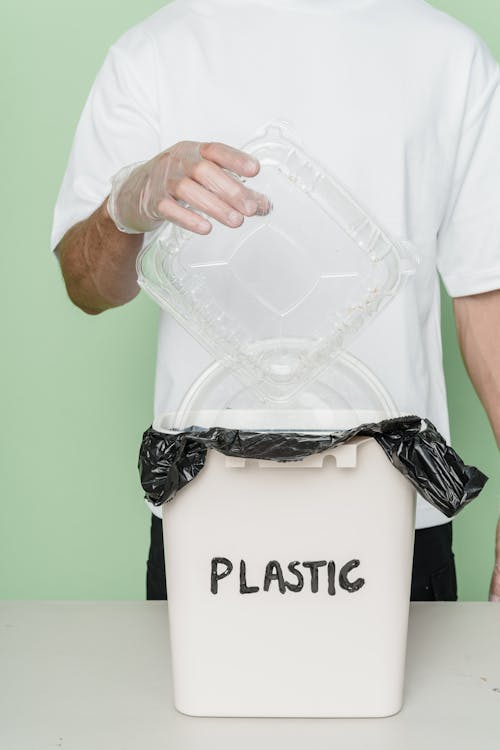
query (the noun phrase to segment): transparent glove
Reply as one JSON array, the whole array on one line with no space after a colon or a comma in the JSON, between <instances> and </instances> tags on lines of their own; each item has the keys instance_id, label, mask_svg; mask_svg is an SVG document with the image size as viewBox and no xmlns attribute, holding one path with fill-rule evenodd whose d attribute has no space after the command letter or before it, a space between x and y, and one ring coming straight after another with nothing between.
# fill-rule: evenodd
<instances>
[{"instance_id":1,"label":"transparent glove","mask_svg":"<svg viewBox=\"0 0 500 750\"><path fill-rule=\"evenodd\" d=\"M255 177L259 170L259 163L252 157L241 151L221 143L204 143L184 141L178 143L147 162L132 165L124 168L114 176L110 195L107 204L108 213L119 230L130 234L141 233L154 230L164 222L169 221L195 233L206 234L211 230L211 222L196 212L201 212L229 227L239 227L247 216L267 214L271 205L266 197L249 189L239 178Z\"/></svg>"},{"instance_id":2,"label":"transparent glove","mask_svg":"<svg viewBox=\"0 0 500 750\"><path fill-rule=\"evenodd\" d=\"M494 602L500 602L500 518L499 518L496 529L496 539L495 560L495 564L491 580L489 594L489 601Z\"/></svg>"}]
</instances>

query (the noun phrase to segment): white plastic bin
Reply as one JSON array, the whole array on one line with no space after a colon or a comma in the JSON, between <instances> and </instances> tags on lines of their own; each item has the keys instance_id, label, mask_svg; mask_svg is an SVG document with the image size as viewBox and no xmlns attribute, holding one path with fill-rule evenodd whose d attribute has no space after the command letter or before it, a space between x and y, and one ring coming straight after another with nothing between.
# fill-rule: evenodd
<instances>
[{"instance_id":1,"label":"white plastic bin","mask_svg":"<svg viewBox=\"0 0 500 750\"><path fill-rule=\"evenodd\" d=\"M396 714L402 703L414 532L415 492L406 479L392 466L374 439L358 438L349 443L299 462L287 463L228 458L210 449L203 472L163 508L163 515L175 705L180 712L196 716L305 717L378 717Z\"/></svg>"}]
</instances>

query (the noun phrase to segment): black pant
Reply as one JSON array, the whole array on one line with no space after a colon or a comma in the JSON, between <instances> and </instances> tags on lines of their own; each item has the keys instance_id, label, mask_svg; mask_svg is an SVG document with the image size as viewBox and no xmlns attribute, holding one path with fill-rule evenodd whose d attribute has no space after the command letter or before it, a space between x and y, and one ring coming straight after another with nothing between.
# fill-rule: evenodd
<instances>
[{"instance_id":1,"label":"black pant","mask_svg":"<svg viewBox=\"0 0 500 750\"><path fill-rule=\"evenodd\" d=\"M411 601L455 601L457 597L457 588L454 558L452 550L452 523L415 531L415 539L411 593ZM161 519L152 515L151 532L151 542L147 567L147 600L162 600L167 598L164 559L164 551Z\"/></svg>"},{"instance_id":2,"label":"black pant","mask_svg":"<svg viewBox=\"0 0 500 750\"><path fill-rule=\"evenodd\" d=\"M411 593L411 601L457 601L457 583L454 556L452 550L452 522L443 525L416 530L415 539Z\"/></svg>"}]
</instances>

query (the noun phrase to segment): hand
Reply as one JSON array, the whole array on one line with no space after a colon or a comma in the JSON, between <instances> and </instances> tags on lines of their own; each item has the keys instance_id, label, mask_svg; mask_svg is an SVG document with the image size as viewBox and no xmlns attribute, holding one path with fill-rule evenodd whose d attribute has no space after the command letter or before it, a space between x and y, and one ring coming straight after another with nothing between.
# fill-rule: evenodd
<instances>
[{"instance_id":1,"label":"hand","mask_svg":"<svg viewBox=\"0 0 500 750\"><path fill-rule=\"evenodd\" d=\"M496 538L495 561L495 565L491 580L489 594L489 601L494 602L500 602L500 518L499 518L496 529Z\"/></svg>"},{"instance_id":2,"label":"hand","mask_svg":"<svg viewBox=\"0 0 500 750\"><path fill-rule=\"evenodd\" d=\"M200 211L229 227L238 228L246 217L267 214L271 205L266 197L249 189L237 177L254 177L258 172L260 167L257 160L243 152L221 143L205 143L182 141L147 162L126 167L115 175L107 205L109 215L120 230L132 234L154 230L165 221L169 221L195 233L208 234L213 226L208 220L196 212Z\"/></svg>"}]
</instances>

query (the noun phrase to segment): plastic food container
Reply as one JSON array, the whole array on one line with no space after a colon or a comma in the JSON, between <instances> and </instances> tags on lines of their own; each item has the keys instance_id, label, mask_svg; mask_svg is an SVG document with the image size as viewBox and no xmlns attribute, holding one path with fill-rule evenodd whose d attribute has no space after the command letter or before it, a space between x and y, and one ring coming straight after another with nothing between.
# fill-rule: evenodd
<instances>
[{"instance_id":1,"label":"plastic food container","mask_svg":"<svg viewBox=\"0 0 500 750\"><path fill-rule=\"evenodd\" d=\"M413 546L415 494L410 484L393 468L373 439L358 439L324 453L291 463L228 458L210 448L203 472L163 508L163 514L175 705L183 713L204 716L387 716L401 708ZM158 416L153 427L160 432L172 433L190 427L220 427L276 432L327 432L399 415L396 403L366 366L348 352L349 343L392 299L414 263L350 194L309 155L282 124L273 124L243 148L260 160L261 170L250 186L270 197L274 209L266 216L252 217L236 231L216 224L209 236L199 237L168 224L138 259L139 283L159 304L177 318L214 357L214 364L195 381L174 413Z\"/></svg>"},{"instance_id":2,"label":"plastic food container","mask_svg":"<svg viewBox=\"0 0 500 750\"><path fill-rule=\"evenodd\" d=\"M413 260L349 194L345 188L302 150L283 125L275 124L243 148L261 162L260 174L250 181L252 188L269 196L273 207L268 215L248 218L237 231L215 222L210 236L196 236L169 223L138 258L138 282L161 306L169 311L220 362L238 372L240 378L266 399L286 401L309 382L313 381L396 294L403 275L413 271Z\"/></svg>"}]
</instances>

